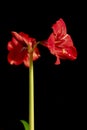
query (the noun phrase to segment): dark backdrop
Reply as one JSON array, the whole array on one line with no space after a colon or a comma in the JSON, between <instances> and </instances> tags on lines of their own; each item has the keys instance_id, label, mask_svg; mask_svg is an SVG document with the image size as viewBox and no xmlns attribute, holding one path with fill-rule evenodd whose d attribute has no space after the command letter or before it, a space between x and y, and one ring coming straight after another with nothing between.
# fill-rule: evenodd
<instances>
[{"instance_id":1,"label":"dark backdrop","mask_svg":"<svg viewBox=\"0 0 87 130\"><path fill-rule=\"evenodd\" d=\"M86 13L85 3L78 3L78 4L71 2L66 2L62 1L52 2L51 1L47 3L42 1L38 2L22 1L19 2L13 1L12 2L2 3L0 5L1 6L0 13L0 130L5 130L3 129L10 130L23 130L23 127L19 120L22 119L28 121L28 69L24 65L16 66L11 66L7 61L7 53L8 55L7 47L7 43L11 38L11 31L15 31L18 32L22 31L28 34L32 37L34 37L38 40L42 40L47 39L52 31L51 27L53 23L55 23L59 18L63 18L66 24L68 33L70 34L73 40L75 47L77 48L78 54L77 60L73 61L61 61L61 64L57 66L54 65L55 57L49 53L47 49L38 45L41 53L41 58L34 62L34 68L35 90L35 129L38 130L56 129L71 128L76 126L77 128L82 126L82 117L84 113L86 98L86 80L84 75L86 74L86 37L87 33L86 28Z\"/></svg>"}]
</instances>

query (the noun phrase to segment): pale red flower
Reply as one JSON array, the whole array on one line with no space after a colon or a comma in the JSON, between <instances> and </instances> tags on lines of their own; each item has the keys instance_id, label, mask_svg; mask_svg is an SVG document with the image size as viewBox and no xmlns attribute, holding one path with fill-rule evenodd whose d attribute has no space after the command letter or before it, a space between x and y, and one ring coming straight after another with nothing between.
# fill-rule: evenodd
<instances>
[{"instance_id":1,"label":"pale red flower","mask_svg":"<svg viewBox=\"0 0 87 130\"><path fill-rule=\"evenodd\" d=\"M29 51L31 51L33 47L36 43L36 40L33 38L32 38L28 35L22 32L19 33L12 31L12 40L8 42L7 48L9 52L8 55L8 61L10 64L19 65L23 63L24 63L25 66L29 67L29 61L30 55ZM35 60L39 58L40 56L40 54L38 48L35 48L33 51L33 60Z\"/></svg>"}]
</instances>

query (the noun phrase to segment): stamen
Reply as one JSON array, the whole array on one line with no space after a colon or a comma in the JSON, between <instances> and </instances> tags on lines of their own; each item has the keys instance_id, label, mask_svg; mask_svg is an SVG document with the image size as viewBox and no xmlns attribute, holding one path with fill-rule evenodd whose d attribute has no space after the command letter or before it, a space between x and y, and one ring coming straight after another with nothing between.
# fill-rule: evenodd
<instances>
[{"instance_id":1,"label":"stamen","mask_svg":"<svg viewBox=\"0 0 87 130\"><path fill-rule=\"evenodd\" d=\"M11 61L10 64L13 65L14 63L14 61Z\"/></svg>"},{"instance_id":2,"label":"stamen","mask_svg":"<svg viewBox=\"0 0 87 130\"><path fill-rule=\"evenodd\" d=\"M63 54L66 54L68 52L64 49L62 49Z\"/></svg>"},{"instance_id":3,"label":"stamen","mask_svg":"<svg viewBox=\"0 0 87 130\"><path fill-rule=\"evenodd\" d=\"M27 47L22 47L21 51L28 49Z\"/></svg>"}]
</instances>

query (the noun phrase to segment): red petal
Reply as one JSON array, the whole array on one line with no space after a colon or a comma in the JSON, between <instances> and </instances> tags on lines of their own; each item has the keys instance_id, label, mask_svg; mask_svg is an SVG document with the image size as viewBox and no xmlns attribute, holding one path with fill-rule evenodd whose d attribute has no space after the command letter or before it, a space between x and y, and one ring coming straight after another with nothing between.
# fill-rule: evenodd
<instances>
[{"instance_id":1,"label":"red petal","mask_svg":"<svg viewBox=\"0 0 87 130\"><path fill-rule=\"evenodd\" d=\"M31 47L32 45L32 39L34 38L29 37L29 35L22 32L19 33L21 37L22 37L24 42L28 45L28 43Z\"/></svg>"},{"instance_id":2,"label":"red petal","mask_svg":"<svg viewBox=\"0 0 87 130\"><path fill-rule=\"evenodd\" d=\"M33 60L37 60L40 56L40 52L39 52L38 48L35 48L33 52Z\"/></svg>"},{"instance_id":3,"label":"red petal","mask_svg":"<svg viewBox=\"0 0 87 130\"><path fill-rule=\"evenodd\" d=\"M19 33L19 34L16 32L12 31L12 35L19 41L28 45L28 43L31 47L32 45L31 38L28 38L30 37L26 34L22 32Z\"/></svg>"},{"instance_id":4,"label":"red petal","mask_svg":"<svg viewBox=\"0 0 87 130\"><path fill-rule=\"evenodd\" d=\"M21 32L18 33L23 37L27 39L29 38L29 35L25 33Z\"/></svg>"},{"instance_id":5,"label":"red petal","mask_svg":"<svg viewBox=\"0 0 87 130\"><path fill-rule=\"evenodd\" d=\"M25 57L23 61L25 66L28 67L30 66L29 58L29 54L27 52L27 55Z\"/></svg>"},{"instance_id":6,"label":"red petal","mask_svg":"<svg viewBox=\"0 0 87 130\"><path fill-rule=\"evenodd\" d=\"M23 37L19 34L16 32L13 31L11 32L13 36L14 37L19 41L22 41L23 43Z\"/></svg>"},{"instance_id":7,"label":"red petal","mask_svg":"<svg viewBox=\"0 0 87 130\"><path fill-rule=\"evenodd\" d=\"M56 60L55 65L59 65L60 64L60 60L58 55L56 55Z\"/></svg>"},{"instance_id":8,"label":"red petal","mask_svg":"<svg viewBox=\"0 0 87 130\"><path fill-rule=\"evenodd\" d=\"M13 49L13 46L11 41L9 41L7 45L7 48L9 51Z\"/></svg>"},{"instance_id":9,"label":"red petal","mask_svg":"<svg viewBox=\"0 0 87 130\"><path fill-rule=\"evenodd\" d=\"M71 35L66 34L62 39L58 40L55 41L55 46L58 47L56 46L60 47L65 48L63 47L68 47L73 46L73 42L70 36Z\"/></svg>"},{"instance_id":10,"label":"red petal","mask_svg":"<svg viewBox=\"0 0 87 130\"><path fill-rule=\"evenodd\" d=\"M77 57L77 52L75 47L70 47L65 49L66 53L65 54L65 58L71 60L75 60Z\"/></svg>"},{"instance_id":11,"label":"red petal","mask_svg":"<svg viewBox=\"0 0 87 130\"><path fill-rule=\"evenodd\" d=\"M9 51L13 49L13 48L19 44L19 43L13 36L12 41L9 41L7 45L7 48Z\"/></svg>"},{"instance_id":12,"label":"red petal","mask_svg":"<svg viewBox=\"0 0 87 130\"><path fill-rule=\"evenodd\" d=\"M17 46L17 47L13 49L13 50L9 52L8 57L8 61L11 65L12 64L18 65L22 63L27 52L27 50L23 50L21 46Z\"/></svg>"},{"instance_id":13,"label":"red petal","mask_svg":"<svg viewBox=\"0 0 87 130\"><path fill-rule=\"evenodd\" d=\"M17 41L13 36L12 38L12 44L14 47L18 45L19 43L18 39Z\"/></svg>"},{"instance_id":14,"label":"red petal","mask_svg":"<svg viewBox=\"0 0 87 130\"><path fill-rule=\"evenodd\" d=\"M19 34L16 32L12 31L12 35L19 41L24 42L28 45L32 46L31 47L35 44L36 44L36 40L33 38L29 37L29 35L22 32L19 33Z\"/></svg>"},{"instance_id":15,"label":"red petal","mask_svg":"<svg viewBox=\"0 0 87 130\"><path fill-rule=\"evenodd\" d=\"M55 48L55 40L53 32L49 37L48 39L48 43L44 46L48 47L48 48L52 54L54 54Z\"/></svg>"},{"instance_id":16,"label":"red petal","mask_svg":"<svg viewBox=\"0 0 87 130\"><path fill-rule=\"evenodd\" d=\"M65 36L67 32L65 23L64 23L63 19L60 18L55 24L54 23L52 27L54 34L55 34L60 38L64 36L64 34Z\"/></svg>"},{"instance_id":17,"label":"red petal","mask_svg":"<svg viewBox=\"0 0 87 130\"><path fill-rule=\"evenodd\" d=\"M58 48L56 51L56 52L60 59L66 59L73 60L77 58L77 52L75 47L71 46L72 47L62 48Z\"/></svg>"}]
</instances>

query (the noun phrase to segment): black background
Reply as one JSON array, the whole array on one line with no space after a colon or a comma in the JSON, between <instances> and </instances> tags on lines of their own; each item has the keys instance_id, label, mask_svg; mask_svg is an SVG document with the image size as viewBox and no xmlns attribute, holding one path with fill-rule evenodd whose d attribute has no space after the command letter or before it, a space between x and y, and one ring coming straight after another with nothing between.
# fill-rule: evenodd
<instances>
[{"instance_id":1,"label":"black background","mask_svg":"<svg viewBox=\"0 0 87 130\"><path fill-rule=\"evenodd\" d=\"M84 113L86 100L86 77L85 79L86 71L86 51L87 53L86 46L87 42L86 39L87 35L86 26L86 10L85 3L80 2L76 4L75 2L53 1L46 2L40 1L22 1L19 2L14 1L2 3L0 5L1 6L0 13L0 130L5 130L3 129L10 130L22 130L23 127L19 120L22 119L28 121L28 76L29 70L23 64L19 66L12 66L8 63L7 58L8 51L7 50L7 44L11 37L11 31L21 32L20 31L24 32L37 39L37 41L47 39L52 31L51 27L53 23L55 23L59 18L63 18L65 22L67 27L67 31L71 36L73 40L75 47L77 48L78 54L77 60L73 61L61 61L61 64L57 66L54 65L55 57L49 53L48 49L45 48L39 45L41 56L38 60L34 62L34 68L35 90L35 130L59 129L68 128L74 128L83 127L82 121Z\"/></svg>"}]
</instances>

